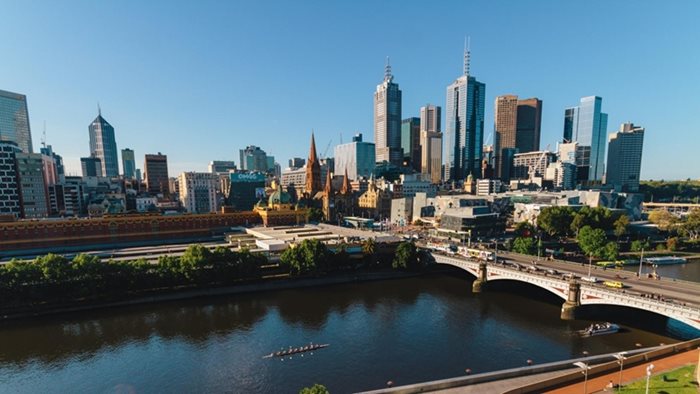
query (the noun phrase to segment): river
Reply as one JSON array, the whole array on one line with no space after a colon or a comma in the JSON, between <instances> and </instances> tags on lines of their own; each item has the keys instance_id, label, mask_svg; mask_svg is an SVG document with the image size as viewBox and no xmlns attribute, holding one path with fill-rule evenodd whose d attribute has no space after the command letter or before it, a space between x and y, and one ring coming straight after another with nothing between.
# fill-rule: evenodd
<instances>
[{"instance_id":1,"label":"river","mask_svg":"<svg viewBox=\"0 0 700 394\"><path fill-rule=\"evenodd\" d=\"M474 373L526 365L528 359L539 363L608 352L674 342L684 335L663 320L646 314L599 316L623 324L623 332L583 339L574 333L591 322L559 320L561 301L540 289L523 285L495 287L480 294L472 294L469 274L456 272L415 278L218 297L102 310L13 322L0 326L0 391L15 393L89 392L150 393L174 392L297 393L300 388L322 382L335 394L384 387L390 379L397 385L463 375L467 367ZM328 348L286 359L262 359L262 355L284 348L311 343L330 343Z\"/></svg>"}]
</instances>

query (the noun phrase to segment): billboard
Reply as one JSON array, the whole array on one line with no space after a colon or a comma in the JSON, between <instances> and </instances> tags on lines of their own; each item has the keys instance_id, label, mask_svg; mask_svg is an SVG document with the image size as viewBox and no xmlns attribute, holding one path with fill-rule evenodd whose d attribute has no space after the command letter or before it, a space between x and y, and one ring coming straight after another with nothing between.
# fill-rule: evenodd
<instances>
[{"instance_id":1,"label":"billboard","mask_svg":"<svg viewBox=\"0 0 700 394\"><path fill-rule=\"evenodd\" d=\"M265 175L260 173L231 173L230 176L231 183L250 182L265 182Z\"/></svg>"}]
</instances>

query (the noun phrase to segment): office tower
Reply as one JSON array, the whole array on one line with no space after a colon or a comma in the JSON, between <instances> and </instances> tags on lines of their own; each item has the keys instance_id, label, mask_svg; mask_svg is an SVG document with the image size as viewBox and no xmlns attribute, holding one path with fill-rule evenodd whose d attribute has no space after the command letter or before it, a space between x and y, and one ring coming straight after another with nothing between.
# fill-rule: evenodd
<instances>
[{"instance_id":1,"label":"office tower","mask_svg":"<svg viewBox=\"0 0 700 394\"><path fill-rule=\"evenodd\" d=\"M27 153L22 152L15 155L18 180L22 217L27 219L48 217L49 212L48 191L44 176L43 165L43 154Z\"/></svg>"},{"instance_id":2,"label":"office tower","mask_svg":"<svg viewBox=\"0 0 700 394\"><path fill-rule=\"evenodd\" d=\"M363 137L360 132L352 138L352 142L344 144L337 145L334 150L334 164L338 173L342 171L347 173L349 180L355 180L361 177L368 177L373 173L376 161L375 156L375 143L363 142Z\"/></svg>"},{"instance_id":3,"label":"office tower","mask_svg":"<svg viewBox=\"0 0 700 394\"><path fill-rule=\"evenodd\" d=\"M44 155L49 157L53 159L57 178L55 183L62 183L65 178L65 172L63 162L61 156L54 152L51 145L47 145L41 148L40 147L40 152Z\"/></svg>"},{"instance_id":4,"label":"office tower","mask_svg":"<svg viewBox=\"0 0 700 394\"><path fill-rule=\"evenodd\" d=\"M565 142L576 142L580 145L590 147L590 162L587 181L592 182L598 182L602 180L604 169L606 132L608 115L601 112L602 102L602 97L590 96L581 98L579 106L565 109L564 138Z\"/></svg>"},{"instance_id":5,"label":"office tower","mask_svg":"<svg viewBox=\"0 0 700 394\"><path fill-rule=\"evenodd\" d=\"M441 107L428 104L420 109L420 123L421 173L427 176L433 184L437 184L441 182L442 178L442 144L441 121Z\"/></svg>"},{"instance_id":6,"label":"office tower","mask_svg":"<svg viewBox=\"0 0 700 394\"><path fill-rule=\"evenodd\" d=\"M22 152L29 153L33 153L31 134L26 96L21 94L0 90L0 141L10 141L16 143Z\"/></svg>"},{"instance_id":7,"label":"office tower","mask_svg":"<svg viewBox=\"0 0 700 394\"><path fill-rule=\"evenodd\" d=\"M320 163L317 155L315 141L313 131L312 133L309 154L306 165L306 173L304 193L310 198L313 198L318 192L322 191L321 172Z\"/></svg>"},{"instance_id":8,"label":"office tower","mask_svg":"<svg viewBox=\"0 0 700 394\"><path fill-rule=\"evenodd\" d=\"M516 140L516 147L520 153L525 153L540 150L540 145L541 123L542 101L537 98L530 98L518 100L517 113Z\"/></svg>"},{"instance_id":9,"label":"office tower","mask_svg":"<svg viewBox=\"0 0 700 394\"><path fill-rule=\"evenodd\" d=\"M605 184L613 186L616 191L629 192L638 192L639 185L644 135L645 129L641 127L636 126L632 123L625 123L620 126L619 132L610 133L608 143L607 168Z\"/></svg>"},{"instance_id":10,"label":"office tower","mask_svg":"<svg viewBox=\"0 0 700 394\"><path fill-rule=\"evenodd\" d=\"M583 146L575 142L569 143L558 143L558 152L559 160L566 163L570 163L576 165L576 170L575 179L577 184L587 182L590 168L590 157L591 151L590 146Z\"/></svg>"},{"instance_id":11,"label":"office tower","mask_svg":"<svg viewBox=\"0 0 700 394\"><path fill-rule=\"evenodd\" d=\"M512 163L513 155L517 153L526 153L538 150L539 146L542 102L536 98L532 98L521 100L515 95L504 95L496 98L495 103L494 121L495 145L495 168L497 177L505 181L509 180L511 176Z\"/></svg>"},{"instance_id":12,"label":"office tower","mask_svg":"<svg viewBox=\"0 0 700 394\"><path fill-rule=\"evenodd\" d=\"M208 170L210 173L221 174L227 174L231 171L233 171L237 168L234 161L219 161L215 160L210 162L208 166Z\"/></svg>"},{"instance_id":13,"label":"office tower","mask_svg":"<svg viewBox=\"0 0 700 394\"><path fill-rule=\"evenodd\" d=\"M135 179L135 173L136 171L134 150L127 148L121 150L123 169L123 174L125 179Z\"/></svg>"},{"instance_id":14,"label":"office tower","mask_svg":"<svg viewBox=\"0 0 700 394\"><path fill-rule=\"evenodd\" d=\"M508 149L512 149L516 147L517 116L518 102L518 97L514 95L499 96L495 99L494 120L495 169L497 177L505 181L510 180L511 175L509 171L511 166L507 160L504 160L504 154L501 150Z\"/></svg>"},{"instance_id":15,"label":"office tower","mask_svg":"<svg viewBox=\"0 0 700 394\"><path fill-rule=\"evenodd\" d=\"M103 177L119 177L118 162L118 154L114 128L102 117L100 108L98 106L98 115L89 126L90 149L91 155L101 160L102 169L101 171Z\"/></svg>"},{"instance_id":16,"label":"office tower","mask_svg":"<svg viewBox=\"0 0 700 394\"><path fill-rule=\"evenodd\" d=\"M420 131L420 118L414 117L413 117L402 120L401 126L401 146L403 153L403 161L411 166L415 171L420 171L421 165Z\"/></svg>"},{"instance_id":17,"label":"office tower","mask_svg":"<svg viewBox=\"0 0 700 394\"><path fill-rule=\"evenodd\" d=\"M80 158L81 163L82 175L84 177L103 177L102 168L103 170L101 158L94 157L88 157Z\"/></svg>"},{"instance_id":18,"label":"office tower","mask_svg":"<svg viewBox=\"0 0 700 394\"><path fill-rule=\"evenodd\" d=\"M21 212L18 177L16 163L16 155L22 151L14 141L4 141L0 140L0 174L4 174L0 178L0 206L0 216L10 215L17 218L21 217Z\"/></svg>"},{"instance_id":19,"label":"office tower","mask_svg":"<svg viewBox=\"0 0 700 394\"><path fill-rule=\"evenodd\" d=\"M544 177L548 166L552 163L556 161L556 154L549 151L534 151L536 152L521 153L515 154L513 160L513 178L520 179L532 179L530 175L535 176Z\"/></svg>"},{"instance_id":20,"label":"office tower","mask_svg":"<svg viewBox=\"0 0 700 394\"><path fill-rule=\"evenodd\" d=\"M41 153L40 155L42 160L42 171L44 179L44 182L47 188L50 186L60 182L60 179L57 170L56 162L54 158L45 154Z\"/></svg>"},{"instance_id":21,"label":"office tower","mask_svg":"<svg viewBox=\"0 0 700 394\"><path fill-rule=\"evenodd\" d=\"M293 169L297 169L303 167L305 164L305 160L302 158L291 158L293 159L289 159L289 168Z\"/></svg>"},{"instance_id":22,"label":"office tower","mask_svg":"<svg viewBox=\"0 0 700 394\"><path fill-rule=\"evenodd\" d=\"M446 155L445 170L448 180L464 180L468 174L472 174L477 177L481 175L485 98L485 84L476 80L476 78L470 75L470 52L467 45L465 45L463 74L447 87L446 108L446 130L445 134L446 144L445 151Z\"/></svg>"},{"instance_id":23,"label":"office tower","mask_svg":"<svg viewBox=\"0 0 700 394\"><path fill-rule=\"evenodd\" d=\"M385 69L385 74L383 82L378 85L374 94L374 122L375 144L375 157L377 162L388 162L393 165L400 166L402 161L403 155L401 151L401 118L402 94L398 84L394 83L388 57Z\"/></svg>"},{"instance_id":24,"label":"office tower","mask_svg":"<svg viewBox=\"0 0 700 394\"><path fill-rule=\"evenodd\" d=\"M180 174L179 179L179 191L178 195L181 203L188 213L205 213L216 212L217 208L216 200L216 194L218 178L217 174L211 173L185 172Z\"/></svg>"},{"instance_id":25,"label":"office tower","mask_svg":"<svg viewBox=\"0 0 700 394\"><path fill-rule=\"evenodd\" d=\"M560 160L549 164L544 175L546 180L552 181L554 187L563 190L571 190L575 188L576 184L576 178L577 166L570 162L563 162Z\"/></svg>"},{"instance_id":26,"label":"office tower","mask_svg":"<svg viewBox=\"0 0 700 394\"><path fill-rule=\"evenodd\" d=\"M252 145L240 150L240 169L246 171L256 171L266 173L272 173L274 170L274 157L266 155L266 152L259 147Z\"/></svg>"},{"instance_id":27,"label":"office tower","mask_svg":"<svg viewBox=\"0 0 700 394\"><path fill-rule=\"evenodd\" d=\"M162 194L167 195L170 193L169 186L169 180L167 162L167 155L163 155L159 152L157 155L149 154L145 154L144 171L147 192L153 194Z\"/></svg>"}]
</instances>

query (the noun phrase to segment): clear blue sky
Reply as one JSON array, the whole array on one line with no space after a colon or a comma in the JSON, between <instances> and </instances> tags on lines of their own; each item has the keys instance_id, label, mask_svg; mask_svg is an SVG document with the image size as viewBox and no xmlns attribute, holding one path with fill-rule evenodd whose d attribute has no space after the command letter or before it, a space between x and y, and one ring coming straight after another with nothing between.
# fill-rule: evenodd
<instances>
[{"instance_id":1,"label":"clear blue sky","mask_svg":"<svg viewBox=\"0 0 700 394\"><path fill-rule=\"evenodd\" d=\"M0 89L27 94L35 149L39 147L44 120L47 125L47 141L65 158L68 171L79 174L79 157L89 155L88 125L96 115L98 100L105 118L115 127L118 147L135 149L139 168L145 153L162 152L169 156L171 176L185 170L205 170L209 160L238 160L238 150L250 144L259 145L285 167L289 158L307 156L310 131L314 128L319 151L350 138L358 130L372 141L372 94L382 78L385 57L390 55L395 77L403 92L403 117L416 116L425 102L444 106L446 86L461 74L464 35L471 35L472 74L487 85L485 139L493 130L493 103L496 96L509 93L543 99L542 149L549 143L554 150L562 132L564 107L576 105L581 96L602 95L604 112L609 113L609 132L627 120L646 127L642 179L700 178L700 26L700 1L677 1L370 1L52 1L4 0L0 6Z\"/></svg>"}]
</instances>

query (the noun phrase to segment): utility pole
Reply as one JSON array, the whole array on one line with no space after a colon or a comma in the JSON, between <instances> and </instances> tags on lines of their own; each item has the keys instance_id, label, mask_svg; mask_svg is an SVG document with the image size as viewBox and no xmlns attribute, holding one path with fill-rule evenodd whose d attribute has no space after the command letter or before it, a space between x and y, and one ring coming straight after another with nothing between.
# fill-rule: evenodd
<instances>
[{"instance_id":1,"label":"utility pole","mask_svg":"<svg viewBox=\"0 0 700 394\"><path fill-rule=\"evenodd\" d=\"M643 260L644 248L641 249L640 261L639 268L638 277L641 278L642 272L642 266Z\"/></svg>"}]
</instances>

